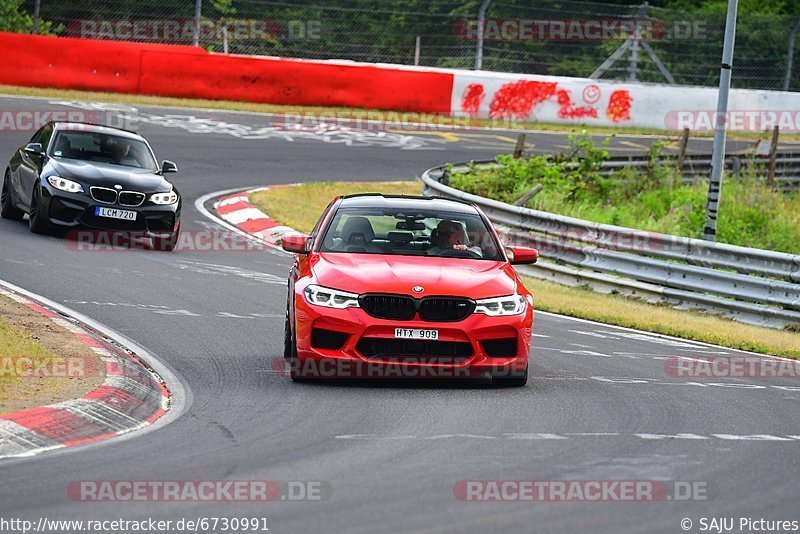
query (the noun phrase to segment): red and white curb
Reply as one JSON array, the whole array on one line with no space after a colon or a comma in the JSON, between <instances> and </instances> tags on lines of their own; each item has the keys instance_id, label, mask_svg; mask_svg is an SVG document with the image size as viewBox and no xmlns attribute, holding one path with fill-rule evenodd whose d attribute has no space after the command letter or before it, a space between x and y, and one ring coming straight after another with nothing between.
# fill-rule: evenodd
<instances>
[{"instance_id":1,"label":"red and white curb","mask_svg":"<svg viewBox=\"0 0 800 534\"><path fill-rule=\"evenodd\" d=\"M292 228L281 224L268 216L249 202L249 196L254 193L284 187L290 187L295 184L282 184L273 186L261 187L224 196L215 201L213 205L215 211L220 218L244 232L259 239L272 246L279 246L281 240L285 235L298 232Z\"/></svg>"},{"instance_id":2,"label":"red and white curb","mask_svg":"<svg viewBox=\"0 0 800 534\"><path fill-rule=\"evenodd\" d=\"M91 327L71 317L60 314L49 306L6 286L0 285L0 294L10 298L66 329L98 355L105 367L105 382L82 398L69 400L50 405L0 415L0 458L31 456L50 450L93 442L121 435L151 425L170 410L170 393L161 377L138 356L113 342Z\"/></svg>"}]
</instances>

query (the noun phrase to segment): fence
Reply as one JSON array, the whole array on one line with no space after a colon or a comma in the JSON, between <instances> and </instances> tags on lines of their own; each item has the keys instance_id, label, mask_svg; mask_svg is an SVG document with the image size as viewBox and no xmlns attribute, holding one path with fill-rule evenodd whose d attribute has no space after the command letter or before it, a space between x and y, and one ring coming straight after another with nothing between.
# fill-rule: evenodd
<instances>
[{"instance_id":1,"label":"fence","mask_svg":"<svg viewBox=\"0 0 800 534\"><path fill-rule=\"evenodd\" d=\"M447 173L467 169L468 163L436 167L423 172L424 194L460 199L476 203L499 228L507 241L538 248L541 257L549 259L522 271L533 276L571 285L588 285L598 290L631 294L651 300L662 300L729 316L742 322L780 328L790 324L800 324L800 256L642 231L597 223L511 205L463 192L445 185Z\"/></svg>"},{"instance_id":2,"label":"fence","mask_svg":"<svg viewBox=\"0 0 800 534\"><path fill-rule=\"evenodd\" d=\"M0 30L40 32L66 36L198 45L216 52L314 59L337 59L471 69L476 67L501 72L712 86L717 84L725 13L699 7L667 9L641 4L629 5L571 0L472 0L461 2L450 0L357 0L345 2L258 0L145 0L134 2L102 2L98 0L24 0L18 9L0 21ZM800 68L792 68L792 53L800 24L800 10L793 2L769 16L740 12L733 80L734 88L800 90ZM14 6L18 0L5 0Z\"/></svg>"}]
</instances>

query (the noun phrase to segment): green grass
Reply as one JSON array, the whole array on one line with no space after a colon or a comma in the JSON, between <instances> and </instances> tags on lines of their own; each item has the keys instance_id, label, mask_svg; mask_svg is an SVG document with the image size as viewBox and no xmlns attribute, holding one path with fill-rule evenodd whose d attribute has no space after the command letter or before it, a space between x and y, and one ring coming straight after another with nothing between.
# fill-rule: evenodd
<instances>
[{"instance_id":1,"label":"green grass","mask_svg":"<svg viewBox=\"0 0 800 534\"><path fill-rule=\"evenodd\" d=\"M600 322L715 344L731 348L800 359L800 333L777 330L743 324L724 318L670 308L623 296L598 294L586 289L568 287L523 276L524 283L535 295L537 309ZM309 232L330 200L337 195L367 192L391 194L419 194L421 183L415 182L385 182L371 183L343 182L311 183L259 192L251 195L251 202L273 218L302 232Z\"/></svg>"},{"instance_id":2,"label":"green grass","mask_svg":"<svg viewBox=\"0 0 800 534\"><path fill-rule=\"evenodd\" d=\"M258 113L295 114L305 115L334 114L341 118L352 118L369 119L371 115L379 120L391 121L398 116L406 123L418 122L444 126L451 125L476 128L530 129L558 132L573 132L585 129L594 134L619 134L664 136L677 133L659 129L618 126L610 127L575 124L562 124L522 121L514 119L496 120L469 118L457 118L439 114L400 112L389 110L362 109L334 107L296 106L221 100L214 100L179 98L145 95L56 89L52 88L36 88L0 85L0 94L101 102L141 105L209 109ZM730 137L755 140L765 138L766 134L758 132L731 132ZM800 134L781 134L781 141L800 141ZM712 137L714 132L699 132L691 134L696 137Z\"/></svg>"},{"instance_id":3,"label":"green grass","mask_svg":"<svg viewBox=\"0 0 800 534\"><path fill-rule=\"evenodd\" d=\"M3 365L0 369L9 370L9 366L13 364L14 360L8 360L12 358L25 356L37 359L53 357L53 353L33 339L29 333L17 327L0 317L0 360ZM0 371L0 412L3 412L2 405L6 401L17 400L17 391L23 379L8 372Z\"/></svg>"},{"instance_id":4,"label":"green grass","mask_svg":"<svg viewBox=\"0 0 800 534\"><path fill-rule=\"evenodd\" d=\"M528 160L514 160L505 167L490 169L473 169L467 172L453 174L450 186L481 196L511 203L540 182L545 188L525 205L530 208L602 223L673 235L701 238L705 221L708 186L705 180L683 185L671 169L663 166L641 173L626 168L620 179L591 176L591 171L577 177L571 176L545 157L535 157ZM724 178L718 220L717 241L742 246L800 254L800 192L780 192L755 177L760 171L753 166L737 177Z\"/></svg>"}]
</instances>

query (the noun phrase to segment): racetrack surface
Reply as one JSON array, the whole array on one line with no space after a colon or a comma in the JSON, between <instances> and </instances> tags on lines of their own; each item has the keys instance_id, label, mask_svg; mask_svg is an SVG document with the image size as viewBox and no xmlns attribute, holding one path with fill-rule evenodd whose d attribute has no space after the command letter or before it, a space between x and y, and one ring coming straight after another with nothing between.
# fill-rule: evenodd
<instances>
[{"instance_id":1,"label":"racetrack surface","mask_svg":"<svg viewBox=\"0 0 800 534\"><path fill-rule=\"evenodd\" d=\"M28 459L1 461L0 516L34 519L171 519L206 517L265 517L272 532L610 532L680 532L680 519L707 517L797 518L797 481L800 476L800 393L797 380L724 379L692 383L665 373L666 357L735 354L731 351L545 314L537 314L530 385L519 389L498 389L475 385L442 387L427 385L296 384L273 371L272 360L282 357L283 324L289 256L276 252L77 252L60 238L30 235L25 224L1 220L0 225L0 277L86 314L137 342L168 365L187 388L183 413L168 425L125 438ZM416 136L428 141L371 139L368 146L351 146L316 137L249 139L224 128L197 134L189 127L164 127L155 118L140 128L160 157L176 161L181 171L173 179L184 196L183 231L201 230L215 224L195 210L193 200L213 191L312 180L379 180L409 178L438 163L491 157L514 146L491 133L444 143L427 134ZM227 503L147 502L75 502L66 494L69 483L78 480L223 480L326 481L333 492L320 502ZM460 502L452 488L459 480L508 480L512 479L649 480L706 482L709 496L706 501L639 503L534 503ZM193 115L253 127L265 123L264 116L139 107L153 117ZM6 160L33 132L0 132L0 154ZM54 109L46 100L0 98L0 109ZM529 139L542 151L565 144L563 134L530 134Z\"/></svg>"}]
</instances>

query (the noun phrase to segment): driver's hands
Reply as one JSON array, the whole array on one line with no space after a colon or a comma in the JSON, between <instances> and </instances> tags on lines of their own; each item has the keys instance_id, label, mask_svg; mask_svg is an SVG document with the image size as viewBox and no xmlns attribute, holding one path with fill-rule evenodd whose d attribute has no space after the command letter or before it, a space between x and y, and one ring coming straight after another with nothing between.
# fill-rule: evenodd
<instances>
[{"instance_id":1,"label":"driver's hands","mask_svg":"<svg viewBox=\"0 0 800 534\"><path fill-rule=\"evenodd\" d=\"M465 251L469 249L468 248L465 244L456 244L452 246L454 250L461 250Z\"/></svg>"}]
</instances>

